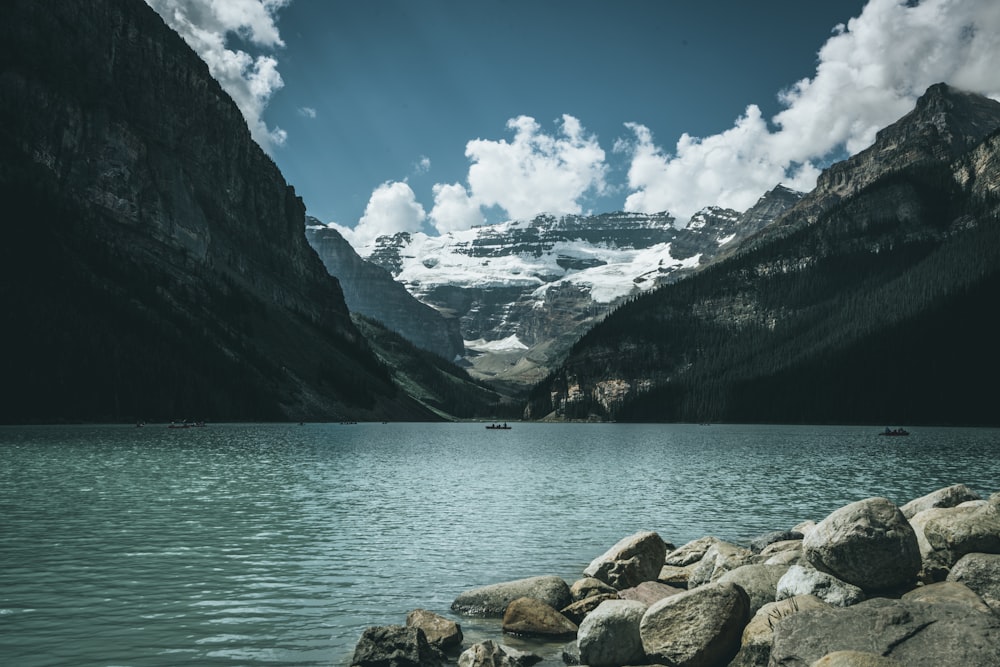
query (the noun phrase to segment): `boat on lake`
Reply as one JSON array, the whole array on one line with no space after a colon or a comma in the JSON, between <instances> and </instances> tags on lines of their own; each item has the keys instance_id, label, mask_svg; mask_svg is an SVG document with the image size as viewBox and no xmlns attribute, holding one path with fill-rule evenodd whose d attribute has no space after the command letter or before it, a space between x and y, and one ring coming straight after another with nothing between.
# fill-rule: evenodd
<instances>
[{"instance_id":1,"label":"boat on lake","mask_svg":"<svg viewBox=\"0 0 1000 667\"><path fill-rule=\"evenodd\" d=\"M512 427L504 423L502 424L491 424L484 427L488 430L511 430Z\"/></svg>"},{"instance_id":2,"label":"boat on lake","mask_svg":"<svg viewBox=\"0 0 1000 667\"><path fill-rule=\"evenodd\" d=\"M909 432L902 427L894 429L889 429L891 428L887 427L879 434L885 436L908 436Z\"/></svg>"}]
</instances>

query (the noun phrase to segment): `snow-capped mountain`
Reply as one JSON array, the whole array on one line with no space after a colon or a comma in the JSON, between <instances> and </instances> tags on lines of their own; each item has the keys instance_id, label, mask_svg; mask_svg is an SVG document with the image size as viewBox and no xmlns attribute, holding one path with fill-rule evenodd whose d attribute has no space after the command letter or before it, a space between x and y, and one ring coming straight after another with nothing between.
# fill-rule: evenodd
<instances>
[{"instance_id":1,"label":"snow-capped mountain","mask_svg":"<svg viewBox=\"0 0 1000 667\"><path fill-rule=\"evenodd\" d=\"M459 321L470 370L477 377L521 388L542 379L581 334L622 301L667 282L671 282L712 260L721 251L754 233L796 202L802 195L779 185L745 213L711 206L696 214L684 229L678 229L674 218L666 213L650 214L618 212L591 216L541 216L433 236L422 233L405 233L379 238L372 246L358 250L368 260L386 269L420 301Z\"/></svg>"}]
</instances>

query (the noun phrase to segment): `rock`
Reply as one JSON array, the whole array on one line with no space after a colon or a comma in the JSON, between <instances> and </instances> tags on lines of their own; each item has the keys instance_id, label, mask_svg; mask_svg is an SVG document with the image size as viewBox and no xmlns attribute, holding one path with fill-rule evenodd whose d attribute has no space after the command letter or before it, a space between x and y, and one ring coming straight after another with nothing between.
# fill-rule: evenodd
<instances>
[{"instance_id":1,"label":"rock","mask_svg":"<svg viewBox=\"0 0 1000 667\"><path fill-rule=\"evenodd\" d=\"M553 576L538 576L507 582L498 583L471 589L460 594L452 603L451 610L467 614L494 617L502 617L508 605L512 600L522 597L530 597L540 600L557 609L567 606L571 600L569 587L563 579Z\"/></svg>"},{"instance_id":2,"label":"rock","mask_svg":"<svg viewBox=\"0 0 1000 667\"><path fill-rule=\"evenodd\" d=\"M534 654L502 646L493 640L486 641L472 645L459 656L458 667L529 667L541 661L541 657Z\"/></svg>"},{"instance_id":3,"label":"rock","mask_svg":"<svg viewBox=\"0 0 1000 667\"><path fill-rule=\"evenodd\" d=\"M503 615L502 628L504 632L513 634L533 636L560 637L573 635L577 632L578 626L563 615L553 607L542 601L534 598L522 597L511 601Z\"/></svg>"},{"instance_id":4,"label":"rock","mask_svg":"<svg viewBox=\"0 0 1000 667\"><path fill-rule=\"evenodd\" d=\"M583 619L603 602L607 600L621 599L616 591L615 593L611 594L594 595L575 602L560 610L561 614L579 626Z\"/></svg>"},{"instance_id":5,"label":"rock","mask_svg":"<svg viewBox=\"0 0 1000 667\"><path fill-rule=\"evenodd\" d=\"M792 532L797 532L802 533L804 537L813 531L817 525L814 521L810 520L806 520L798 524L791 529Z\"/></svg>"},{"instance_id":6,"label":"rock","mask_svg":"<svg viewBox=\"0 0 1000 667\"><path fill-rule=\"evenodd\" d=\"M678 594L684 591L684 589L673 587L656 581L642 582L637 586L620 591L618 595L621 599L639 601L648 607L663 598Z\"/></svg>"},{"instance_id":7,"label":"rock","mask_svg":"<svg viewBox=\"0 0 1000 667\"><path fill-rule=\"evenodd\" d=\"M406 616L406 627L419 627L424 633L429 643L443 650L454 648L461 645L463 638L463 634L459 624L432 612L422 609L415 609Z\"/></svg>"},{"instance_id":8,"label":"rock","mask_svg":"<svg viewBox=\"0 0 1000 667\"><path fill-rule=\"evenodd\" d=\"M709 547L720 541L718 538L707 536L691 541L672 551L665 556L665 564L673 566L682 567L697 563L703 558Z\"/></svg>"},{"instance_id":9,"label":"rock","mask_svg":"<svg viewBox=\"0 0 1000 667\"><path fill-rule=\"evenodd\" d=\"M743 632L741 639L741 648L729 667L767 667L771 652L773 637L773 630L776 624L785 617L803 610L828 608L829 605L813 595L804 595L766 604L753 616Z\"/></svg>"},{"instance_id":10,"label":"rock","mask_svg":"<svg viewBox=\"0 0 1000 667\"><path fill-rule=\"evenodd\" d=\"M564 664L569 665L578 665L582 664L578 642L574 640L564 645L562 649L561 656Z\"/></svg>"},{"instance_id":11,"label":"rock","mask_svg":"<svg viewBox=\"0 0 1000 667\"><path fill-rule=\"evenodd\" d=\"M751 564L741 566L722 575L719 579L719 583L732 583L738 585L747 593L750 604L749 614L753 616L761 607L776 600L778 582L788 570L789 566L758 564Z\"/></svg>"},{"instance_id":12,"label":"rock","mask_svg":"<svg viewBox=\"0 0 1000 667\"><path fill-rule=\"evenodd\" d=\"M939 667L943 665L960 665L964 667L995 667L1000 664L1000 618L973 610L963 605L947 604L932 604L883 598L875 598L851 607L801 611L784 619L775 626L771 663L777 667L808 667L828 654L837 651L857 651L873 653L889 657L908 667Z\"/></svg>"},{"instance_id":13,"label":"rock","mask_svg":"<svg viewBox=\"0 0 1000 667\"><path fill-rule=\"evenodd\" d=\"M805 558L814 567L867 591L881 591L894 589L912 583L921 569L921 558L916 535L900 510L886 498L870 498L852 503L833 512L816 526L803 540Z\"/></svg>"},{"instance_id":14,"label":"rock","mask_svg":"<svg viewBox=\"0 0 1000 667\"><path fill-rule=\"evenodd\" d=\"M779 581L776 590L776 600L782 600L804 595L813 595L831 605L843 607L855 604L865 599L864 591L833 576L810 567L798 565L792 565Z\"/></svg>"},{"instance_id":15,"label":"rock","mask_svg":"<svg viewBox=\"0 0 1000 667\"><path fill-rule=\"evenodd\" d=\"M745 592L735 585L715 583L660 600L647 610L639 624L643 648L649 661L681 667L709 667L725 663L737 653L743 629L749 617L749 601Z\"/></svg>"},{"instance_id":16,"label":"rock","mask_svg":"<svg viewBox=\"0 0 1000 667\"><path fill-rule=\"evenodd\" d=\"M902 600L919 602L963 604L978 611L989 613L991 609L978 594L966 585L956 581L943 581L915 588L902 596Z\"/></svg>"},{"instance_id":17,"label":"rock","mask_svg":"<svg viewBox=\"0 0 1000 667\"><path fill-rule=\"evenodd\" d=\"M406 627L397 625L368 627L357 643L351 663L352 667L441 667L444 663L444 656L430 645L423 631L417 627Z\"/></svg>"},{"instance_id":18,"label":"rock","mask_svg":"<svg viewBox=\"0 0 1000 667\"><path fill-rule=\"evenodd\" d=\"M811 667L905 667L901 662L877 654L858 651L836 651L828 654L814 663Z\"/></svg>"},{"instance_id":19,"label":"rock","mask_svg":"<svg viewBox=\"0 0 1000 667\"><path fill-rule=\"evenodd\" d=\"M645 581L652 581L656 579L663 565L667 546L657 533L650 531L634 534L621 540L602 555L592 561L583 573L587 576L596 578L618 589L629 588Z\"/></svg>"},{"instance_id":20,"label":"rock","mask_svg":"<svg viewBox=\"0 0 1000 667\"><path fill-rule=\"evenodd\" d=\"M697 565L697 561L693 563L685 566L664 565L661 569L660 573L657 578L657 581L675 587L683 589L688 588L688 584L691 573Z\"/></svg>"},{"instance_id":21,"label":"rock","mask_svg":"<svg viewBox=\"0 0 1000 667\"><path fill-rule=\"evenodd\" d=\"M717 541L710 546L689 577L688 586L692 588L718 580L725 573L750 562L753 556L752 551L727 542Z\"/></svg>"},{"instance_id":22,"label":"rock","mask_svg":"<svg viewBox=\"0 0 1000 667\"><path fill-rule=\"evenodd\" d=\"M755 554L759 554L770 545L777 542L800 541L805 537L801 532L793 531L773 531L760 536L750 541L750 549Z\"/></svg>"},{"instance_id":23,"label":"rock","mask_svg":"<svg viewBox=\"0 0 1000 667\"><path fill-rule=\"evenodd\" d=\"M969 500L977 500L981 497L964 484L959 484L943 488L911 501L907 503L900 508L906 518L910 519L919 512L932 508L953 507Z\"/></svg>"},{"instance_id":24,"label":"rock","mask_svg":"<svg viewBox=\"0 0 1000 667\"><path fill-rule=\"evenodd\" d=\"M952 568L947 580L965 584L973 591L996 613L1000 614L1000 555L975 553L963 556Z\"/></svg>"},{"instance_id":25,"label":"rock","mask_svg":"<svg viewBox=\"0 0 1000 667\"><path fill-rule=\"evenodd\" d=\"M591 577L585 577L574 582L570 587L570 592L571 598L574 602L579 601L594 595L602 595L612 593L616 593L617 589L598 579Z\"/></svg>"},{"instance_id":26,"label":"rock","mask_svg":"<svg viewBox=\"0 0 1000 667\"><path fill-rule=\"evenodd\" d=\"M1000 508L990 503L972 504L947 508L934 508L925 510L913 516L910 522L916 532L925 573L930 580L939 580L944 578L951 567L963 556L970 553L1000 553Z\"/></svg>"},{"instance_id":27,"label":"rock","mask_svg":"<svg viewBox=\"0 0 1000 667\"><path fill-rule=\"evenodd\" d=\"M577 642L580 652L581 663L594 667L616 667L622 665L637 665L645 662L645 655L639 629L640 623L648 606L636 600L611 600L602 604L584 620L580 627Z\"/></svg>"},{"instance_id":28,"label":"rock","mask_svg":"<svg viewBox=\"0 0 1000 667\"><path fill-rule=\"evenodd\" d=\"M784 541L776 542L768 546L756 556L755 561L756 562L772 565L784 565L805 564L803 544L803 540L790 540Z\"/></svg>"}]
</instances>

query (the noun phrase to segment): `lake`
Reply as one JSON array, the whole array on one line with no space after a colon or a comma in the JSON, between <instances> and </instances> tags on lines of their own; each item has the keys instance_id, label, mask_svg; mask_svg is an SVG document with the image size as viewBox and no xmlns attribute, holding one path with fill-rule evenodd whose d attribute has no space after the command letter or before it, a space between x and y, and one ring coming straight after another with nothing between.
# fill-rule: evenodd
<instances>
[{"instance_id":1,"label":"lake","mask_svg":"<svg viewBox=\"0 0 1000 667\"><path fill-rule=\"evenodd\" d=\"M347 665L365 626L403 623L407 612L419 606L459 620L469 642L499 633L498 621L455 617L448 610L453 599L467 588L534 575L559 575L572 583L592 559L626 535L650 529L677 545L707 534L738 542L809 519L817 520L846 503L878 494L899 504L944 486L963 482L985 495L1000 490L1000 429L912 428L909 438L879 437L878 428L726 425L514 424L511 431L488 431L480 424L212 424L204 428L170 429L163 426L0 427L0 663L20 667L55 665ZM541 651L549 665L559 664L558 646L508 639L509 645Z\"/></svg>"}]
</instances>

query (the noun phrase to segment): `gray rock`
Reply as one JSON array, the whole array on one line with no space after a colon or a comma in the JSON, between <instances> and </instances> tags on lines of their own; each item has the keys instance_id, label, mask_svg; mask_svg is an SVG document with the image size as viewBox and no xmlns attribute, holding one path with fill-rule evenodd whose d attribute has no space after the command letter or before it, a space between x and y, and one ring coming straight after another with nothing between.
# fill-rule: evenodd
<instances>
[{"instance_id":1,"label":"gray rock","mask_svg":"<svg viewBox=\"0 0 1000 667\"><path fill-rule=\"evenodd\" d=\"M570 591L571 597L574 602L579 601L594 595L600 595L612 593L616 593L616 589L601 580L591 577L584 577L574 582L570 587Z\"/></svg>"},{"instance_id":2,"label":"gray rock","mask_svg":"<svg viewBox=\"0 0 1000 667\"><path fill-rule=\"evenodd\" d=\"M789 567L780 565L751 564L741 566L722 575L719 579L719 583L732 583L738 585L747 593L750 604L749 612L752 617L763 605L776 601L778 583L783 575L788 571Z\"/></svg>"},{"instance_id":3,"label":"gray rock","mask_svg":"<svg viewBox=\"0 0 1000 667\"><path fill-rule=\"evenodd\" d=\"M688 588L688 584L690 576L693 571L697 566L698 562L696 560L694 563L684 566L664 565L661 569L656 581L675 587L684 589Z\"/></svg>"},{"instance_id":4,"label":"gray rock","mask_svg":"<svg viewBox=\"0 0 1000 667\"><path fill-rule=\"evenodd\" d=\"M811 667L905 667L901 662L872 653L857 651L836 651L826 655L814 663Z\"/></svg>"},{"instance_id":5,"label":"gray rock","mask_svg":"<svg viewBox=\"0 0 1000 667\"><path fill-rule=\"evenodd\" d=\"M415 609L407 614L406 627L417 627L423 630L429 643L443 650L451 649L461 645L463 638L463 634L459 624L451 620L429 611L422 609Z\"/></svg>"},{"instance_id":6,"label":"gray rock","mask_svg":"<svg viewBox=\"0 0 1000 667\"><path fill-rule=\"evenodd\" d=\"M541 657L531 653L521 651L503 646L492 640L486 641L472 645L459 656L458 667L529 667L541 661Z\"/></svg>"},{"instance_id":7,"label":"gray rock","mask_svg":"<svg viewBox=\"0 0 1000 667\"><path fill-rule=\"evenodd\" d=\"M743 565L750 563L754 554L748 549L723 541L715 541L707 550L689 577L688 586L692 588L716 581L725 573Z\"/></svg>"},{"instance_id":8,"label":"gray rock","mask_svg":"<svg viewBox=\"0 0 1000 667\"><path fill-rule=\"evenodd\" d=\"M636 600L611 600L602 604L584 620L580 627L577 641L580 651L580 663L596 667L616 667L622 665L641 664L645 662L645 655L639 629L642 618L648 606Z\"/></svg>"},{"instance_id":9,"label":"gray rock","mask_svg":"<svg viewBox=\"0 0 1000 667\"><path fill-rule=\"evenodd\" d=\"M621 599L616 591L612 594L593 595L573 603L560 610L560 613L574 623L578 625L594 610L603 602L607 600Z\"/></svg>"},{"instance_id":10,"label":"gray rock","mask_svg":"<svg viewBox=\"0 0 1000 667\"><path fill-rule=\"evenodd\" d=\"M909 520L917 535L924 570L929 580L942 580L951 567L963 556L970 553L1000 553L1000 507L989 503L979 504L968 504L947 508L932 508L918 513Z\"/></svg>"},{"instance_id":11,"label":"gray rock","mask_svg":"<svg viewBox=\"0 0 1000 667\"><path fill-rule=\"evenodd\" d=\"M900 510L886 498L870 498L852 503L833 512L816 526L803 540L805 559L817 569L831 574L866 591L882 591L895 589L912 583L921 569L921 557L916 535Z\"/></svg>"},{"instance_id":12,"label":"gray rock","mask_svg":"<svg viewBox=\"0 0 1000 667\"><path fill-rule=\"evenodd\" d=\"M932 508L953 507L969 500L977 500L981 497L964 484L958 484L937 490L907 503L900 508L906 518L910 519L919 512Z\"/></svg>"},{"instance_id":13,"label":"gray rock","mask_svg":"<svg viewBox=\"0 0 1000 667\"><path fill-rule=\"evenodd\" d=\"M626 600L633 600L641 602L648 607L663 598L678 594L685 590L655 581L641 583L637 586L619 591L619 598Z\"/></svg>"},{"instance_id":14,"label":"gray rock","mask_svg":"<svg viewBox=\"0 0 1000 667\"><path fill-rule=\"evenodd\" d=\"M837 651L860 651L889 657L908 667L939 667L943 665L960 665L964 667L995 667L1000 664L1000 618L971 609L963 605L926 603L876 598L851 607L801 611L776 624L770 664L776 667L808 667L828 654Z\"/></svg>"},{"instance_id":15,"label":"gray rock","mask_svg":"<svg viewBox=\"0 0 1000 667\"><path fill-rule=\"evenodd\" d=\"M702 559L709 548L720 541L719 539L711 536L706 536L687 543L667 554L665 558L665 564L672 566L683 567L696 563Z\"/></svg>"},{"instance_id":16,"label":"gray rock","mask_svg":"<svg viewBox=\"0 0 1000 667\"><path fill-rule=\"evenodd\" d=\"M744 630L741 639L741 648L729 667L767 667L770 658L774 627L778 622L790 615L806 609L822 609L830 606L813 595L804 595L766 604L754 614Z\"/></svg>"},{"instance_id":17,"label":"gray rock","mask_svg":"<svg viewBox=\"0 0 1000 667\"><path fill-rule=\"evenodd\" d=\"M813 568L799 565L792 565L778 582L776 592L776 600L782 600L804 595L813 595L831 605L843 607L855 604L865 599L864 591L827 573L821 572Z\"/></svg>"},{"instance_id":18,"label":"gray rock","mask_svg":"<svg viewBox=\"0 0 1000 667\"><path fill-rule=\"evenodd\" d=\"M542 601L534 598L522 597L514 600L508 605L503 617L502 628L504 632L513 634L529 636L558 637L573 636L577 631L577 625L571 621L554 608Z\"/></svg>"},{"instance_id":19,"label":"gray rock","mask_svg":"<svg viewBox=\"0 0 1000 667\"><path fill-rule=\"evenodd\" d=\"M978 595L995 613L1000 614L1000 554L966 554L953 567L946 580L963 583Z\"/></svg>"},{"instance_id":20,"label":"gray rock","mask_svg":"<svg viewBox=\"0 0 1000 667\"><path fill-rule=\"evenodd\" d=\"M582 664L578 642L575 640L564 645L562 649L561 656L564 664L569 665L578 665Z\"/></svg>"},{"instance_id":21,"label":"gray rock","mask_svg":"<svg viewBox=\"0 0 1000 667\"><path fill-rule=\"evenodd\" d=\"M918 587L902 596L901 600L918 602L964 604L972 609L986 613L991 612L990 608L977 593L963 583L956 581L944 581Z\"/></svg>"},{"instance_id":22,"label":"gray rock","mask_svg":"<svg viewBox=\"0 0 1000 667\"><path fill-rule=\"evenodd\" d=\"M512 600L522 597L530 597L540 600L557 609L567 606L571 598L568 584L561 578L553 576L538 576L507 582L498 583L471 589L460 594L451 605L451 610L467 614L492 617L502 617L507 607Z\"/></svg>"},{"instance_id":23,"label":"gray rock","mask_svg":"<svg viewBox=\"0 0 1000 667\"><path fill-rule=\"evenodd\" d=\"M802 540L804 536L801 532L795 531L773 531L760 536L751 540L749 547L753 553L758 554L770 545L777 542L798 541Z\"/></svg>"},{"instance_id":24,"label":"gray rock","mask_svg":"<svg viewBox=\"0 0 1000 667\"><path fill-rule=\"evenodd\" d=\"M742 631L749 618L749 603L746 593L736 585L716 583L700 587L662 600L648 609L640 622L640 636L648 660L678 667L711 667L728 662L738 652Z\"/></svg>"},{"instance_id":25,"label":"gray rock","mask_svg":"<svg viewBox=\"0 0 1000 667\"><path fill-rule=\"evenodd\" d=\"M423 631L419 628L391 625L369 627L363 633L356 646L351 663L352 667L441 667L444 663L444 656L429 644Z\"/></svg>"},{"instance_id":26,"label":"gray rock","mask_svg":"<svg viewBox=\"0 0 1000 667\"><path fill-rule=\"evenodd\" d=\"M629 588L645 581L655 581L664 563L666 552L666 545L657 533L650 531L637 533L622 539L602 555L592 561L583 573L587 576L596 578L618 589Z\"/></svg>"}]
</instances>

